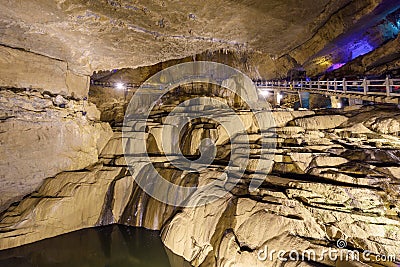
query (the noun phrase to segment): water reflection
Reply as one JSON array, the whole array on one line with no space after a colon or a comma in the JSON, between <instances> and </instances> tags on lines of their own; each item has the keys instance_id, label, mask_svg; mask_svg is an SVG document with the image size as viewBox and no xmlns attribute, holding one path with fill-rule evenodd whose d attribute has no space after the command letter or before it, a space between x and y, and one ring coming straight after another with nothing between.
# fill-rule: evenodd
<instances>
[{"instance_id":1,"label":"water reflection","mask_svg":"<svg viewBox=\"0 0 400 267\"><path fill-rule=\"evenodd\" d=\"M56 237L30 244L21 247L0 251L0 266L14 267L41 267L54 266L61 267L65 266L100 267L171 267L167 254L159 236L159 232L136 228L117 225L86 229Z\"/></svg>"}]
</instances>

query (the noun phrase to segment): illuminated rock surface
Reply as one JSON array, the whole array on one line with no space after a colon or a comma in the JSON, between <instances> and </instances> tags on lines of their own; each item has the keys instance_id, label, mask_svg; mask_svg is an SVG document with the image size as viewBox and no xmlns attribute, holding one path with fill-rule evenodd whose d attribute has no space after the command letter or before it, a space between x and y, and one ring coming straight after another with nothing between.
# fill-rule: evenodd
<instances>
[{"instance_id":1,"label":"illuminated rock surface","mask_svg":"<svg viewBox=\"0 0 400 267\"><path fill-rule=\"evenodd\" d=\"M97 162L99 153L103 148L112 134L111 128L107 123L99 122L100 113L94 105L86 103L85 108L82 101L67 100L60 96L56 97L31 91L16 91L0 90L0 96L1 122L0 126L1 154L0 166L1 170L0 209L1 211L8 207L12 202L21 200L25 196L37 190L44 180L63 171L72 171L82 169ZM88 112L84 117L82 112Z\"/></svg>"},{"instance_id":2,"label":"illuminated rock surface","mask_svg":"<svg viewBox=\"0 0 400 267\"><path fill-rule=\"evenodd\" d=\"M123 154L121 124L130 95L112 88L118 81L139 84L158 71L174 64L195 60L210 60L230 65L256 79L293 78L306 70L308 76L325 75L330 77L399 74L399 39L395 33L400 24L398 2L390 0L363 0L283 1L193 1L179 2L154 0L137 2L121 0L94 1L72 0L46 1L5 1L0 2L0 249L11 248L84 228L117 223L160 230L166 247L197 266L279 266L277 261L265 262L257 261L257 252L266 245L271 249L315 249L319 254L324 248L333 247L338 239L346 239L349 249L369 250L374 253L399 255L400 239L400 166L400 111L394 106L353 107L345 110L275 111L277 147L271 172L257 191L249 192L248 187L257 163L256 155L264 153L260 147L260 134L250 112L242 106L239 112L249 135L252 157L238 186L218 201L199 208L177 208L150 198L133 180L145 178L148 170L141 161L128 162L136 170L131 177ZM160 137L163 131L172 133L168 143L175 142L173 126L165 122L165 117L180 101L172 97L155 110L148 122L147 144L154 167L166 179L180 185L206 184L221 175L232 151L226 131L212 120L201 120L191 123L180 142L184 155L191 159L199 156L199 146L203 138L210 138L217 143L216 159L208 170L190 172L177 169L163 156ZM311 94L310 107L326 106L330 98ZM356 263L321 261L326 266L363 266ZM238 110L238 103L232 95L225 94L220 98ZM91 74L94 80L100 83L109 82L112 87L89 86ZM226 110L216 109L212 113L230 120ZM206 109L207 102L192 106L193 111ZM311 266L305 262L290 262L284 266ZM284 99L290 107L297 96Z\"/></svg>"},{"instance_id":3,"label":"illuminated rock surface","mask_svg":"<svg viewBox=\"0 0 400 267\"><path fill-rule=\"evenodd\" d=\"M284 77L293 68L304 67L310 75L322 73L334 63L346 63L354 58L352 51L362 55L381 45L395 34L398 6L394 0L367 0L361 1L339 0L304 1L300 4L289 1L231 1L223 0L200 3L193 1L178 3L167 1L155 1L135 2L123 0L92 1L72 0L50 2L43 0L35 0L27 2L18 2L2 1L0 13L2 19L0 23L2 49L16 48L58 61L58 64L67 64L70 75L89 76L93 71L129 67L147 66L172 59L177 59L220 49L231 50L241 69L255 77L260 75L265 78ZM387 49L382 53L397 53ZM398 60L398 55L388 61ZM367 66L377 65L369 62Z\"/></svg>"},{"instance_id":4,"label":"illuminated rock surface","mask_svg":"<svg viewBox=\"0 0 400 267\"><path fill-rule=\"evenodd\" d=\"M288 248L302 250L313 248L320 252L329 247L338 239L345 238L350 248L356 248L383 254L398 254L400 227L399 217L400 207L398 203L400 184L398 166L400 139L397 132L389 135L374 131L373 125L386 117L397 117L399 112L393 108L366 107L361 109L333 114L325 114L321 111L314 115L307 111L284 111L274 112L276 118L290 118L277 129L278 144L272 174L265 176L265 182L256 192L248 193L249 176L245 175L237 188L223 198L204 207L177 209L150 198L135 184L127 171L122 149L121 133L117 131L102 151L99 163L85 171L62 173L45 181L41 188L19 204L8 209L1 219L1 249L12 247L86 227L117 223L162 230L162 237L167 247L196 266L200 264L226 266L229 262L242 263L254 262L261 266L266 263L257 260L257 250L267 245L272 249ZM221 174L226 147L221 141L218 149L222 158L207 171L185 173L169 165L162 154L153 156L152 160L160 173L167 179L180 183L202 184ZM145 174L145 168L139 163L133 163L136 177ZM196 153L199 143L191 139L187 154ZM218 128L212 124L205 127L193 127L204 132ZM331 126L331 120L336 117L341 118L339 123ZM303 123L307 119L316 118L313 124ZM319 125L325 125L316 132L314 125ZM153 136L149 142L157 142L157 135ZM152 123L153 129L163 125ZM335 266L334 262L323 262L330 266Z\"/></svg>"}]
</instances>

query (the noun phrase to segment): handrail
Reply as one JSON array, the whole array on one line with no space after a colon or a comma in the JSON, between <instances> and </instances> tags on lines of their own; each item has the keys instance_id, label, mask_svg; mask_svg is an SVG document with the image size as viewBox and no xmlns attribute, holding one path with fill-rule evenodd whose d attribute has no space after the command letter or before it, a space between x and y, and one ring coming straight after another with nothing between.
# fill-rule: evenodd
<instances>
[{"instance_id":1,"label":"handrail","mask_svg":"<svg viewBox=\"0 0 400 267\"><path fill-rule=\"evenodd\" d=\"M298 81L254 81L256 87L260 90L282 89L296 91L330 92L337 93L344 93L366 95L375 95L391 97L400 97L400 79L392 79L388 77L385 79L372 79L370 80L366 79L352 80L340 79L328 80L306 81L302 80ZM116 83L110 82L101 82L92 80L90 84L105 87L115 87ZM125 88L138 88L142 85L133 83L124 83ZM195 76L192 78L201 78L203 77ZM180 82L178 81L173 81L173 83ZM222 82L221 80L216 82Z\"/></svg>"},{"instance_id":2,"label":"handrail","mask_svg":"<svg viewBox=\"0 0 400 267\"><path fill-rule=\"evenodd\" d=\"M168 81L170 82L166 84L167 86L176 84L180 84L182 82L192 81L195 82L194 80L210 80L210 77L201 75L190 75L192 76L187 76L181 79ZM124 87L127 88L135 88L144 87L159 87L159 85L165 85L163 84L152 84L146 83L142 84L128 83L123 83ZM90 82L92 86L93 85L105 87L117 87L115 86L121 82L104 82L93 80L91 80ZM223 80L224 79L216 78L212 78L213 83L222 84Z\"/></svg>"},{"instance_id":3,"label":"handrail","mask_svg":"<svg viewBox=\"0 0 400 267\"><path fill-rule=\"evenodd\" d=\"M261 90L270 89L281 89L297 91L331 92L338 93L360 94L365 95L383 95L389 97L400 97L400 79L392 79L387 77L386 79L376 80L361 79L359 80L345 80L347 79L340 80L336 79L332 80L304 81L304 80L285 82L275 81L256 82L256 86Z\"/></svg>"}]
</instances>

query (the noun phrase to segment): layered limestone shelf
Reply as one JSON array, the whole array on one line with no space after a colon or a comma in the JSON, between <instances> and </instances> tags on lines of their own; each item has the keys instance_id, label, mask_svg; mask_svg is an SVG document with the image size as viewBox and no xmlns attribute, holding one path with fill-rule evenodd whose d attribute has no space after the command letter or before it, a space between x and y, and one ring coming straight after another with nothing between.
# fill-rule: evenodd
<instances>
[{"instance_id":1,"label":"layered limestone shelf","mask_svg":"<svg viewBox=\"0 0 400 267\"><path fill-rule=\"evenodd\" d=\"M291 112L275 112L275 118L282 118L285 113L288 118L277 130L278 146L274 161L273 174L266 176L266 180L256 193L248 193L249 180L243 179L241 186L217 202L195 209L187 208L175 216L163 229L162 237L167 247L196 266L203 264L205 266L249 266L278 266L279 261L259 262L256 253L266 245L271 249L293 249L301 251L313 249L320 253L340 238L348 240L349 248L368 250L385 255L395 254L399 257L397 249L399 245L399 206L397 200L399 196L398 121L394 119L398 111L389 109L364 108L360 110L346 112L342 114L321 114L315 115L296 113L300 118L293 118ZM325 261L320 263L338 267L341 263ZM304 263L293 263L293 266L309 266ZM206 225L209 227L196 227L196 225ZM387 136L389 130L392 134Z\"/></svg>"},{"instance_id":2,"label":"layered limestone shelf","mask_svg":"<svg viewBox=\"0 0 400 267\"><path fill-rule=\"evenodd\" d=\"M140 157L133 163L134 174L130 175L123 154L121 128L115 127L113 136L102 151L96 164L82 171L61 173L46 180L39 190L6 211L1 217L0 248L4 249L87 227L117 223L162 230L162 238L167 247L196 266L225 266L234 265L277 266L278 262L261 262L257 260L257 251L267 245L271 249L296 249L300 251L313 248L319 253L325 248L332 247L339 238L347 239L349 249L354 248L371 251L378 254L396 254L399 258L400 234L399 204L400 178L399 156L400 137L399 111L392 107L366 107L359 109L340 111L273 111L276 123L277 147L273 162L272 173L265 176L265 181L257 191L250 193L248 189L254 162L247 166L248 171L243 177L236 188L217 201L198 208L176 208L160 203L147 195L133 182L147 173L147 165L140 163ZM188 172L177 169L166 158L160 145L161 132L171 128L163 117L174 106L162 105L149 118L147 147L152 150L151 159L158 172L166 179L178 184L193 185L206 184L222 174L231 152L228 139L215 122L204 120L189 123L187 138L181 140L184 154L189 157L198 155L201 138L213 138L217 144L217 159L207 170ZM262 153L259 144L260 138L249 111L236 110L247 126L252 156ZM338 262L323 261L328 266L341 266ZM222 110L214 110L214 114L229 114ZM309 266L304 262L291 264L295 266Z\"/></svg>"},{"instance_id":3,"label":"layered limestone shelf","mask_svg":"<svg viewBox=\"0 0 400 267\"><path fill-rule=\"evenodd\" d=\"M86 96L89 89L89 76L78 74L73 71L68 67L68 63L60 60L13 48L0 45L0 87L21 88L29 88L58 95L71 96L75 98L82 98Z\"/></svg>"},{"instance_id":4,"label":"layered limestone shelf","mask_svg":"<svg viewBox=\"0 0 400 267\"><path fill-rule=\"evenodd\" d=\"M232 95L210 88L208 93L233 108L246 129L245 133L237 131L232 139L217 121L233 122L232 112L205 100L177 109L176 120L188 122L183 133L176 133L176 126L165 117L189 95L170 95L154 109L147 121L139 120L132 122L141 129L147 123L145 138L152 165L164 179L182 186L206 185L223 174L232 155L235 168L244 168L245 172L236 187L214 202L195 208L181 208L165 204L150 197L134 181L147 178L150 166L140 154L124 158L122 122L131 95L100 87L89 89L89 76L95 71L155 65L134 70L126 69L101 77L102 72L97 73L97 81L141 83L151 75L176 63L198 60L210 60L230 65L255 78L287 77L292 70L314 75L326 71L329 63L320 64L325 55L330 61L343 52L335 46L351 35L372 30L368 35L381 47L363 57L356 58L333 76L380 74L399 68L398 38L383 42L376 30L397 7L389 0L341 0L301 1L301 5L292 1L194 1L182 2L150 0L142 3L123 0L92 1L72 0L49 1L33 0L29 1L2 1L0 5L0 200L0 250L19 246L84 228L115 223L161 230L163 242L171 251L196 266L364 266L369 264L335 262L325 259L316 263L298 262L259 261L256 254L261 248L302 250L313 249L319 254L326 248L335 247L337 239L346 239L348 249L369 250L372 254L395 255L400 259L400 111L394 106L353 107L343 110L321 110L311 111L273 110L275 127L268 132L275 134L276 147L270 172L260 171L264 182L255 192L249 192L250 181L256 176L257 164L267 165L270 152L260 145L266 140L249 109ZM169 133L168 146L178 142L185 157L196 160L203 152L200 148L203 139L210 138L216 145L216 158L206 170L181 170L164 154L162 133ZM189 120L189 114L204 111L211 119ZM248 148L232 146L233 141L242 141L246 135L250 144ZM238 164L245 151L251 155L246 167ZM190 200L193 204L208 196L201 194ZM166 188L162 188L172 200L178 198ZM323 98L312 96L312 107ZM132 138L129 145L136 145L141 140ZM297 100L287 98L288 106ZM135 128L127 134L134 134Z\"/></svg>"},{"instance_id":5,"label":"layered limestone shelf","mask_svg":"<svg viewBox=\"0 0 400 267\"><path fill-rule=\"evenodd\" d=\"M108 124L99 121L100 113L94 105L82 101L68 100L59 95L51 95L34 91L18 90L12 91L4 89L0 91L0 131L1 153L0 165L1 171L0 211L2 211L12 203L20 200L27 195L38 189L46 178L52 177L61 172L79 170L98 162L98 155L108 141L112 134L111 128Z\"/></svg>"}]
</instances>

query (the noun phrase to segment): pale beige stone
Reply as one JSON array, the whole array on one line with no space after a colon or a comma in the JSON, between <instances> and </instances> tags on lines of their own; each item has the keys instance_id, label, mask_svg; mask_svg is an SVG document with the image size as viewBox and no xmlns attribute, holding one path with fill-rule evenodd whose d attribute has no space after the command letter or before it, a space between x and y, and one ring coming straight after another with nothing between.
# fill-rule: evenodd
<instances>
[{"instance_id":1,"label":"pale beige stone","mask_svg":"<svg viewBox=\"0 0 400 267\"><path fill-rule=\"evenodd\" d=\"M0 86L4 87L27 88L31 88L49 92L55 94L61 94L81 98L87 95L89 88L89 77L86 75L78 75L69 70L66 62L48 57L24 51L2 46L0 46Z\"/></svg>"},{"instance_id":2,"label":"pale beige stone","mask_svg":"<svg viewBox=\"0 0 400 267\"><path fill-rule=\"evenodd\" d=\"M22 201L19 206L9 211L2 216L1 228L10 230L0 233L0 249L4 249L19 246L28 243L84 228L95 226L100 219L102 215L105 198L108 189L111 182L121 169L103 170L98 168L90 172L78 172L64 173L46 181L39 191L34 194L35 198L28 198Z\"/></svg>"},{"instance_id":3,"label":"pale beige stone","mask_svg":"<svg viewBox=\"0 0 400 267\"><path fill-rule=\"evenodd\" d=\"M306 129L314 129L319 130L336 128L337 127L348 120L348 118L344 116L340 115L318 115L320 116L316 116L304 118L299 118L294 120L295 124L302 127Z\"/></svg>"},{"instance_id":4,"label":"pale beige stone","mask_svg":"<svg viewBox=\"0 0 400 267\"><path fill-rule=\"evenodd\" d=\"M78 102L65 108L54 107L50 99L44 98L41 94L28 92L16 94L9 91L1 91L0 107L4 113L5 119L0 126L1 130L0 136L1 148L0 165L1 169L0 210L4 210L9 205L35 190L42 184L45 179L63 171L69 171L82 169L98 161L98 155L110 138L112 133L111 128L108 124L91 121L81 113L82 106ZM93 107L93 113L97 110Z\"/></svg>"},{"instance_id":5,"label":"pale beige stone","mask_svg":"<svg viewBox=\"0 0 400 267\"><path fill-rule=\"evenodd\" d=\"M114 217L115 222L121 221L120 220L122 215L126 206L127 206L129 200L130 200L132 192L132 188L134 187L134 180L132 176L128 175L116 181L114 187L112 212Z\"/></svg>"},{"instance_id":6,"label":"pale beige stone","mask_svg":"<svg viewBox=\"0 0 400 267\"><path fill-rule=\"evenodd\" d=\"M164 244L175 253L182 256L187 260L196 266L199 266L204 260L208 253L214 249L211 243L211 239L216 229L218 221L219 221L229 202L229 198L222 198L210 204L197 208L187 208L181 213L174 217L167 227L163 229L162 235ZM196 225L207 225L207 227L197 227ZM197 224L192 224L194 220Z\"/></svg>"},{"instance_id":7,"label":"pale beige stone","mask_svg":"<svg viewBox=\"0 0 400 267\"><path fill-rule=\"evenodd\" d=\"M347 159L340 157L322 156L317 156L314 160L315 165L323 167L324 166L335 166L347 163L348 161Z\"/></svg>"}]
</instances>

